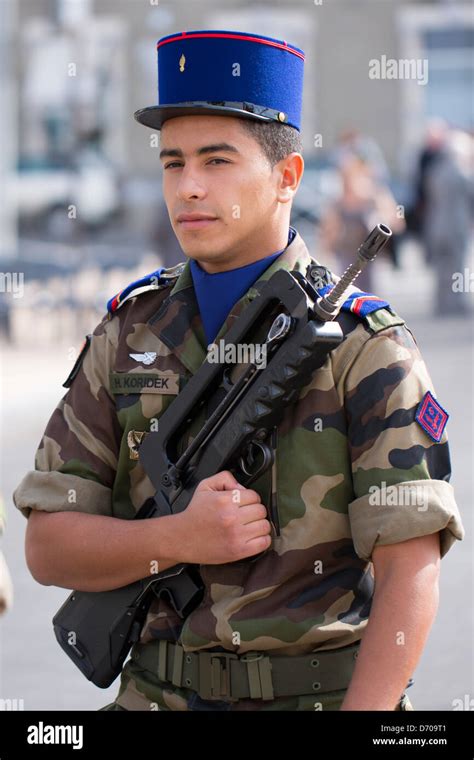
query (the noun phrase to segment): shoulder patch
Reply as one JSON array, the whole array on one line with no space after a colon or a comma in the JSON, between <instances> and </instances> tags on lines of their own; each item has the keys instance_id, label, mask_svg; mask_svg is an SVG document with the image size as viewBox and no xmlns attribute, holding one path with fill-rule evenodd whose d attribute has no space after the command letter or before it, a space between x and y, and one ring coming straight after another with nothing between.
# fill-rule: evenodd
<instances>
[{"instance_id":1,"label":"shoulder patch","mask_svg":"<svg viewBox=\"0 0 474 760\"><path fill-rule=\"evenodd\" d=\"M173 267L169 268L161 267L153 272L132 282L110 299L107 303L107 311L111 317L123 304L128 299L154 289L158 289L165 286L174 280L177 279L184 269L185 263L181 263Z\"/></svg>"},{"instance_id":2,"label":"shoulder patch","mask_svg":"<svg viewBox=\"0 0 474 760\"><path fill-rule=\"evenodd\" d=\"M418 423L433 441L439 443L441 439L449 417L449 415L440 405L430 391L428 390L417 408L415 418Z\"/></svg>"},{"instance_id":3,"label":"shoulder patch","mask_svg":"<svg viewBox=\"0 0 474 760\"><path fill-rule=\"evenodd\" d=\"M342 305L341 311L351 313L359 317L363 318L369 327L374 333L390 327L405 324L405 320L391 310L390 303L373 294L362 291L355 290L350 293ZM317 290L319 295L325 295L332 289L333 285L328 285Z\"/></svg>"},{"instance_id":4,"label":"shoulder patch","mask_svg":"<svg viewBox=\"0 0 474 760\"><path fill-rule=\"evenodd\" d=\"M92 334L87 334L78 356L70 373L63 384L63 387L69 388L79 371L85 356L90 346Z\"/></svg>"},{"instance_id":5,"label":"shoulder patch","mask_svg":"<svg viewBox=\"0 0 474 760\"><path fill-rule=\"evenodd\" d=\"M356 291L348 296L342 308L355 314L364 317L373 312L385 308L389 307L389 303L386 301L374 295L360 291Z\"/></svg>"},{"instance_id":6,"label":"shoulder patch","mask_svg":"<svg viewBox=\"0 0 474 760\"><path fill-rule=\"evenodd\" d=\"M380 309L389 307L389 303L374 295L361 291L355 291L350 293L342 305L341 310L348 311L360 316L364 317L368 314ZM327 294L335 286L328 284L317 290L318 294L322 296Z\"/></svg>"}]
</instances>

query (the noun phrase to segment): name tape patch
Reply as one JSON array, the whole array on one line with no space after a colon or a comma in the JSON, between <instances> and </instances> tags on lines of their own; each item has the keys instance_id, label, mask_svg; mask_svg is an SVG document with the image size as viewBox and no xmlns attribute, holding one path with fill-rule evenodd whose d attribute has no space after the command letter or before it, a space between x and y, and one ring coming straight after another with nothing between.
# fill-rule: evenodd
<instances>
[{"instance_id":1,"label":"name tape patch","mask_svg":"<svg viewBox=\"0 0 474 760\"><path fill-rule=\"evenodd\" d=\"M112 394L129 394L158 393L162 394L175 395L179 393L179 374L163 372L138 373L133 372L129 373L110 373L110 388Z\"/></svg>"},{"instance_id":2,"label":"name tape patch","mask_svg":"<svg viewBox=\"0 0 474 760\"><path fill-rule=\"evenodd\" d=\"M428 390L417 408L415 419L432 440L438 443L441 439L447 422L449 418L449 414L445 411L430 392Z\"/></svg>"}]
</instances>

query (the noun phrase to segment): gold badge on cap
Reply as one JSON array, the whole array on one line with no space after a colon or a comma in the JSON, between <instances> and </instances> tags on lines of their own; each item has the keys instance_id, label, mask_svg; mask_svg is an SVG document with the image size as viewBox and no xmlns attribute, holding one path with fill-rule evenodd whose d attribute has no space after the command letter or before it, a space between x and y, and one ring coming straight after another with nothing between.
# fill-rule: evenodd
<instances>
[{"instance_id":1,"label":"gold badge on cap","mask_svg":"<svg viewBox=\"0 0 474 760\"><path fill-rule=\"evenodd\" d=\"M184 72L185 65L186 59L184 54L182 54L179 60L179 66L180 72Z\"/></svg>"}]
</instances>

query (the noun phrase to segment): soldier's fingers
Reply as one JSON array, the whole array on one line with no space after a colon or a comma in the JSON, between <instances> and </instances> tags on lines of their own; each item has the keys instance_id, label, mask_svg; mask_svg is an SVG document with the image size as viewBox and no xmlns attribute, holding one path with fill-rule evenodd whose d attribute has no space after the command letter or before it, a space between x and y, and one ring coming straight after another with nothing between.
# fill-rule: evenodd
<instances>
[{"instance_id":1,"label":"soldier's fingers","mask_svg":"<svg viewBox=\"0 0 474 760\"><path fill-rule=\"evenodd\" d=\"M242 558L253 556L269 548L271 544L271 538L269 535L265 535L249 540L246 544L246 551Z\"/></svg>"},{"instance_id":2,"label":"soldier's fingers","mask_svg":"<svg viewBox=\"0 0 474 760\"><path fill-rule=\"evenodd\" d=\"M265 536L271 533L271 525L268 520L264 519L259 520L251 522L245 526L244 530L244 534L247 542L260 536Z\"/></svg>"},{"instance_id":3,"label":"soldier's fingers","mask_svg":"<svg viewBox=\"0 0 474 760\"><path fill-rule=\"evenodd\" d=\"M237 497L232 499L241 506L261 503L261 499L258 493L251 489L247 489L245 488L234 495Z\"/></svg>"},{"instance_id":4,"label":"soldier's fingers","mask_svg":"<svg viewBox=\"0 0 474 760\"><path fill-rule=\"evenodd\" d=\"M267 511L264 505L260 503L252 503L248 505L244 505L239 509L238 516L239 522L244 525L257 521L264 519L267 515Z\"/></svg>"},{"instance_id":5,"label":"soldier's fingers","mask_svg":"<svg viewBox=\"0 0 474 760\"><path fill-rule=\"evenodd\" d=\"M241 490L244 488L228 470L218 472L214 475L204 479L200 482L197 488L201 490L224 491L236 489Z\"/></svg>"}]
</instances>

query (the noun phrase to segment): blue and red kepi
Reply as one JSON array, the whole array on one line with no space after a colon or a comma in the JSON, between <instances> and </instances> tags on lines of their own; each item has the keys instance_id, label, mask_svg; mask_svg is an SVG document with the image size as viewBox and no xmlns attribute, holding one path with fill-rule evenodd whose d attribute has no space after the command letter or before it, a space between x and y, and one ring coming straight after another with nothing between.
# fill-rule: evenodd
<instances>
[{"instance_id":1,"label":"blue and red kepi","mask_svg":"<svg viewBox=\"0 0 474 760\"><path fill-rule=\"evenodd\" d=\"M197 30L168 35L157 42L159 104L135 111L135 120L146 126L157 129L168 119L187 114L203 114L233 116L267 122L274 121L300 130L304 65L305 54L302 50L286 41L260 35L228 30Z\"/></svg>"}]
</instances>

